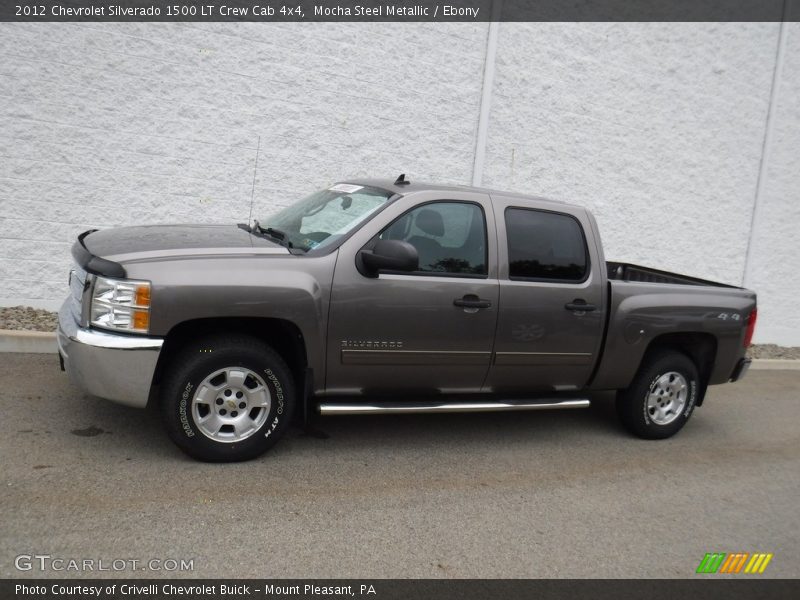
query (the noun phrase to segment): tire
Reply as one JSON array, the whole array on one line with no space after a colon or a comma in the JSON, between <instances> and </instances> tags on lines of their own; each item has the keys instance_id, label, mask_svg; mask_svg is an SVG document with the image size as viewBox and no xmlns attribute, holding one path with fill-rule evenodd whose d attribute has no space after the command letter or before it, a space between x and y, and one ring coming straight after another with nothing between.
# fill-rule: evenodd
<instances>
[{"instance_id":1,"label":"tire","mask_svg":"<svg viewBox=\"0 0 800 600\"><path fill-rule=\"evenodd\" d=\"M645 358L631 385L627 389L618 391L616 402L617 414L623 425L632 433L644 439L664 439L673 436L687 423L694 409L701 387L699 373L695 364L690 358L680 352L660 349Z\"/></svg>"},{"instance_id":2,"label":"tire","mask_svg":"<svg viewBox=\"0 0 800 600\"><path fill-rule=\"evenodd\" d=\"M246 335L226 335L212 337L185 347L169 365L161 387L160 407L162 420L169 436L178 447L191 457L207 462L231 462L247 460L260 456L281 438L291 420L296 398L293 377L284 360L267 344Z\"/></svg>"}]
</instances>

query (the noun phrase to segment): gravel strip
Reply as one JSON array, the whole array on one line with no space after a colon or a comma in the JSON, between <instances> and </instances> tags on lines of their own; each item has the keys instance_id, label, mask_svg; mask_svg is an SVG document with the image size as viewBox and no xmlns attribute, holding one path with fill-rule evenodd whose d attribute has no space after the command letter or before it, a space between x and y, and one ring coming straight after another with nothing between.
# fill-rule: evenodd
<instances>
[{"instance_id":1,"label":"gravel strip","mask_svg":"<svg viewBox=\"0 0 800 600\"><path fill-rule=\"evenodd\" d=\"M787 359L800 360L800 347L784 347L771 344L755 344L749 349L748 353L752 358L759 359Z\"/></svg>"},{"instance_id":2,"label":"gravel strip","mask_svg":"<svg viewBox=\"0 0 800 600\"><path fill-rule=\"evenodd\" d=\"M7 307L0 308L0 329L13 330L24 330L54 332L57 327L57 313L42 309L38 309L21 306Z\"/></svg>"},{"instance_id":3,"label":"gravel strip","mask_svg":"<svg viewBox=\"0 0 800 600\"><path fill-rule=\"evenodd\" d=\"M0 329L19 330L46 331L50 332L55 331L57 324L57 313L41 309L20 306L0 308ZM783 347L772 344L756 344L751 347L748 353L752 358L765 359L789 359L800 360L800 347Z\"/></svg>"}]
</instances>

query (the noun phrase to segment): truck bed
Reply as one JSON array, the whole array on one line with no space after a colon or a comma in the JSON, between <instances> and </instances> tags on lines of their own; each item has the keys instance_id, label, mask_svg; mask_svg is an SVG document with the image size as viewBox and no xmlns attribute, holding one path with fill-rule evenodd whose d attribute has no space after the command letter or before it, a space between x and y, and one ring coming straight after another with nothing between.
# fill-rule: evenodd
<instances>
[{"instance_id":1,"label":"truck bed","mask_svg":"<svg viewBox=\"0 0 800 600\"><path fill-rule=\"evenodd\" d=\"M608 277L610 281L618 281L650 283L707 286L740 289L735 286L692 277L633 264L606 261Z\"/></svg>"},{"instance_id":2,"label":"truck bed","mask_svg":"<svg viewBox=\"0 0 800 600\"><path fill-rule=\"evenodd\" d=\"M597 389L621 389L629 384L640 364L643 354L653 340L665 334L689 337L696 342L701 339L710 346L705 352L714 358L708 382L714 384L728 381L738 360L744 355L743 341L748 317L756 306L755 292L738 287L627 263L607 262L608 274L608 310L603 349L592 385Z\"/></svg>"}]
</instances>

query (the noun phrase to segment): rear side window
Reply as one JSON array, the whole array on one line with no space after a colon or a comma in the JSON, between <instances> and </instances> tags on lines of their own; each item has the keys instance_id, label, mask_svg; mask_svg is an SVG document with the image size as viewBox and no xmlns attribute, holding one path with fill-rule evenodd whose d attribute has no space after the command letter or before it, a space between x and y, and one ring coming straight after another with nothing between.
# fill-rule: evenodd
<instances>
[{"instance_id":1,"label":"rear side window","mask_svg":"<svg viewBox=\"0 0 800 600\"><path fill-rule=\"evenodd\" d=\"M567 215L530 209L508 208L505 213L509 261L509 279L522 279L553 280L569 282L580 282L586 279L588 272L588 259L585 239L580 225L576 219Z\"/></svg>"}]
</instances>

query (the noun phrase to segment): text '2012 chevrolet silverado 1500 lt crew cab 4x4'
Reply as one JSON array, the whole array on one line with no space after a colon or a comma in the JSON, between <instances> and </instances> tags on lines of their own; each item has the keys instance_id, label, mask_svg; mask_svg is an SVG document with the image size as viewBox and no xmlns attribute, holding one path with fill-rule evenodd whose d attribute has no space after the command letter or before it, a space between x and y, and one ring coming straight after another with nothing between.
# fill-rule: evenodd
<instances>
[{"instance_id":1,"label":"text '2012 chevrolet silverado 1500 lt crew cab 4x4'","mask_svg":"<svg viewBox=\"0 0 800 600\"><path fill-rule=\"evenodd\" d=\"M73 381L91 394L139 408L157 402L170 438L190 456L211 461L242 460L260 455L280 438L293 416L306 420L311 413L342 414L551 409L586 407L589 390L617 390L618 417L632 433L649 439L667 438L680 430L703 400L708 385L739 380L750 364L745 355L756 322L756 294L744 289L627 264L605 261L594 216L581 207L539 198L475 188L411 183L402 176L396 179L339 182L277 212L263 224L143 226L84 232L72 248L76 265L70 275L71 294L60 311L58 339L61 361Z\"/></svg>"}]
</instances>

